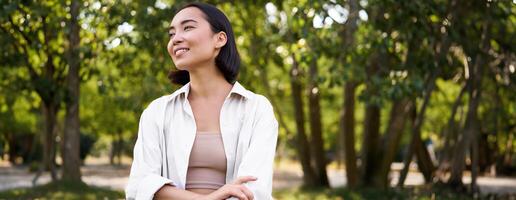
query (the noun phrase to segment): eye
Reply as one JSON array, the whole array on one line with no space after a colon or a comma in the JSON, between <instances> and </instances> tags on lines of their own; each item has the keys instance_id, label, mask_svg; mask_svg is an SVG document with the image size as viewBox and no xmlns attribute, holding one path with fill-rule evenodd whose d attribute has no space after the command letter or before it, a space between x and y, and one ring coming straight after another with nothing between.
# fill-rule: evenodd
<instances>
[{"instance_id":1,"label":"eye","mask_svg":"<svg viewBox=\"0 0 516 200\"><path fill-rule=\"evenodd\" d=\"M175 34L176 33L170 32L168 33L169 37L173 37Z\"/></svg>"},{"instance_id":2,"label":"eye","mask_svg":"<svg viewBox=\"0 0 516 200\"><path fill-rule=\"evenodd\" d=\"M193 26L185 26L184 29L185 31L195 28Z\"/></svg>"}]
</instances>

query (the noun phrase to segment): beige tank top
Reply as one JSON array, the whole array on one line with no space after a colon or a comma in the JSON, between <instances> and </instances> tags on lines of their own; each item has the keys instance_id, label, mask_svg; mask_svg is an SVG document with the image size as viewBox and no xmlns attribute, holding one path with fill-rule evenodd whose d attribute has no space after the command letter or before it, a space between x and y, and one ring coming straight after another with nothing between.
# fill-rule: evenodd
<instances>
[{"instance_id":1,"label":"beige tank top","mask_svg":"<svg viewBox=\"0 0 516 200\"><path fill-rule=\"evenodd\" d=\"M226 158L221 133L197 132L193 146L190 155L185 188L188 189L218 189L225 184L226 172Z\"/></svg>"}]
</instances>

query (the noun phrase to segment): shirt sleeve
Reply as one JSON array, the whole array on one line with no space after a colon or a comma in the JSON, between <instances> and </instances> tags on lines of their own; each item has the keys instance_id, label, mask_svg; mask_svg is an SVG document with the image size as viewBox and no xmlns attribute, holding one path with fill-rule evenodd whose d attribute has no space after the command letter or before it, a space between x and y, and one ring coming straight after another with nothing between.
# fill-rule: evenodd
<instances>
[{"instance_id":1,"label":"shirt sleeve","mask_svg":"<svg viewBox=\"0 0 516 200\"><path fill-rule=\"evenodd\" d=\"M162 161L162 153L160 143L159 129L156 123L152 118L155 115L151 109L151 104L147 109L145 109L140 118L137 140L135 144L134 151L133 160L129 177L128 184L126 188L126 199L133 200L149 200L153 198L155 193L165 184L175 185L172 180L162 177L161 173Z\"/></svg>"},{"instance_id":2,"label":"shirt sleeve","mask_svg":"<svg viewBox=\"0 0 516 200\"><path fill-rule=\"evenodd\" d=\"M273 166L278 134L278 124L273 112L273 108L269 101L264 96L260 96L260 101L257 114L254 127L251 138L250 144L248 150L244 156L241 164L238 169L237 177L246 176L253 176L258 177L256 181L246 183L245 186L253 192L255 199L264 200L268 200L272 199Z\"/></svg>"}]
</instances>

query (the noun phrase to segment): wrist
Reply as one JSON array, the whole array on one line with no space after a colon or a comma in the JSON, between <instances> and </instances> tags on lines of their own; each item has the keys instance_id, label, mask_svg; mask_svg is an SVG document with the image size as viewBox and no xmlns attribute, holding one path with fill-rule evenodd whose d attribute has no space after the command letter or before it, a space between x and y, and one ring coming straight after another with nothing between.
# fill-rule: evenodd
<instances>
[{"instance_id":1,"label":"wrist","mask_svg":"<svg viewBox=\"0 0 516 200\"><path fill-rule=\"evenodd\" d=\"M196 194L196 196L192 199L195 200L213 200L216 198L212 198L214 197L210 194L206 194L204 195L200 194Z\"/></svg>"}]
</instances>

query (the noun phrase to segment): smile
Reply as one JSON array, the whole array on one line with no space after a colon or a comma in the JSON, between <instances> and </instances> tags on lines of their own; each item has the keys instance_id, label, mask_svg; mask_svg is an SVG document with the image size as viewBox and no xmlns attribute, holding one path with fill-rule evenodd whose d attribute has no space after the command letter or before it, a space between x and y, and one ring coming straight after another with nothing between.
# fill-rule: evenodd
<instances>
[{"instance_id":1,"label":"smile","mask_svg":"<svg viewBox=\"0 0 516 200\"><path fill-rule=\"evenodd\" d=\"M179 56L188 51L189 51L189 48L179 48L175 50L174 49L174 54L177 56Z\"/></svg>"}]
</instances>

